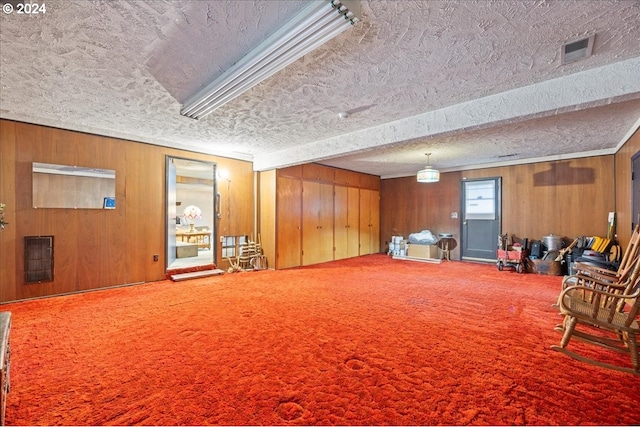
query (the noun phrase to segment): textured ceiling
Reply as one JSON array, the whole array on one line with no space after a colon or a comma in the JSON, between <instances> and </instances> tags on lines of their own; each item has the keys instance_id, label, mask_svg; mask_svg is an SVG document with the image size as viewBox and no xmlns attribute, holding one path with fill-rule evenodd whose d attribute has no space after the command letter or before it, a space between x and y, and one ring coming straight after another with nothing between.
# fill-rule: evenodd
<instances>
[{"instance_id":1,"label":"textured ceiling","mask_svg":"<svg viewBox=\"0 0 640 427\"><path fill-rule=\"evenodd\" d=\"M553 0L519 1L361 1L361 22L198 122L179 114L182 101L212 80L307 5L302 1L47 1L45 14L0 13L0 117L253 161L257 171L312 161L387 177L412 175L426 163L425 153L430 152L432 166L445 170L612 153L640 124L640 1ZM560 45L594 34L595 39L592 57L562 66ZM347 119L338 118L340 112L350 113Z\"/></svg>"}]
</instances>

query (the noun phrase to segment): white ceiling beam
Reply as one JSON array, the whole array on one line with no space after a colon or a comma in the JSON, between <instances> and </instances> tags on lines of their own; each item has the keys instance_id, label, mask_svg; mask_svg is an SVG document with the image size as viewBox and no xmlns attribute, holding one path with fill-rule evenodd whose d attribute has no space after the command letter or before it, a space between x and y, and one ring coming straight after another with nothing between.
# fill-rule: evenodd
<instances>
[{"instance_id":1,"label":"white ceiling beam","mask_svg":"<svg viewBox=\"0 0 640 427\"><path fill-rule=\"evenodd\" d=\"M258 155L254 158L254 171L261 171L331 158L355 152L360 152L417 139L468 131L555 115L562 113L640 98L640 57L630 59L477 99L384 124L363 130L275 152Z\"/></svg>"}]
</instances>

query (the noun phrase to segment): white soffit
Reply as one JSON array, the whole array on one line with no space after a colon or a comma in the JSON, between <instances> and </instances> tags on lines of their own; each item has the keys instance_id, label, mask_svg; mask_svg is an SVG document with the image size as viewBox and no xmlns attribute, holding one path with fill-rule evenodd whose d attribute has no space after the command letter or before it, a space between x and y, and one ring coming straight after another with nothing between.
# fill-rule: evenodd
<instances>
[{"instance_id":1,"label":"white soffit","mask_svg":"<svg viewBox=\"0 0 640 427\"><path fill-rule=\"evenodd\" d=\"M254 170L259 171L288 166L386 146L421 138L427 139L438 135L469 131L482 128L501 125L595 107L621 101L640 98L640 57L623 61L477 99L362 130L272 153L259 155L254 158Z\"/></svg>"}]
</instances>

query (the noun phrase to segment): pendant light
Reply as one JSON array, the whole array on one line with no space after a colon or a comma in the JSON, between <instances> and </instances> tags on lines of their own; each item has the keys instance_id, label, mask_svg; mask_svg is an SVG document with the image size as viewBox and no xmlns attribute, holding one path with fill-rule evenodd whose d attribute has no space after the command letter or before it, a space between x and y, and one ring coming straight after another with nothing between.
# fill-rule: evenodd
<instances>
[{"instance_id":1,"label":"pendant light","mask_svg":"<svg viewBox=\"0 0 640 427\"><path fill-rule=\"evenodd\" d=\"M431 183L438 182L440 178L440 172L430 166L430 157L431 153L426 153L427 159L427 166L423 169L417 172L417 182L426 183Z\"/></svg>"}]
</instances>

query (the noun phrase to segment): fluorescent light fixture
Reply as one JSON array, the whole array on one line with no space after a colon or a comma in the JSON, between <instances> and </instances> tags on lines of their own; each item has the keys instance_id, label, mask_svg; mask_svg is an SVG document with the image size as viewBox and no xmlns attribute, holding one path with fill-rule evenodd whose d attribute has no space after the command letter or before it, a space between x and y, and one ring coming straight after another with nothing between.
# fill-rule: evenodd
<instances>
[{"instance_id":1,"label":"fluorescent light fixture","mask_svg":"<svg viewBox=\"0 0 640 427\"><path fill-rule=\"evenodd\" d=\"M432 153L427 153L428 163L426 167L417 173L417 182L424 183L430 183L439 182L440 176L440 172L430 166L429 157Z\"/></svg>"},{"instance_id":2,"label":"fluorescent light fixture","mask_svg":"<svg viewBox=\"0 0 640 427\"><path fill-rule=\"evenodd\" d=\"M182 115L196 119L203 118L222 105L233 99L339 34L360 20L360 7L358 1L350 0L315 0L299 14L269 37L210 84L185 101L181 110Z\"/></svg>"}]
</instances>

